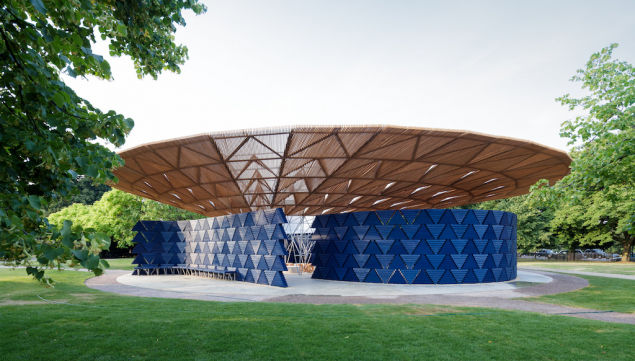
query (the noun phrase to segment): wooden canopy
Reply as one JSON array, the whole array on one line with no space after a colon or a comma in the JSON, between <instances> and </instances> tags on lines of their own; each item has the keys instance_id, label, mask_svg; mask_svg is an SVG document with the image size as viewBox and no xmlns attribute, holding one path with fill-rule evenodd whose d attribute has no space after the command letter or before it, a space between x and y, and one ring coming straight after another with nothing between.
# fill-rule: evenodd
<instances>
[{"instance_id":1,"label":"wooden canopy","mask_svg":"<svg viewBox=\"0 0 635 361\"><path fill-rule=\"evenodd\" d=\"M445 208L524 194L539 179L558 180L569 172L570 157L564 152L530 142L469 132L405 127L381 126L298 127L255 129L207 134L147 144L120 153L126 165L113 171L120 181L113 187L144 197L209 216L237 213L264 208L282 207L287 215L313 215L350 211L417 208Z\"/></svg>"}]
</instances>

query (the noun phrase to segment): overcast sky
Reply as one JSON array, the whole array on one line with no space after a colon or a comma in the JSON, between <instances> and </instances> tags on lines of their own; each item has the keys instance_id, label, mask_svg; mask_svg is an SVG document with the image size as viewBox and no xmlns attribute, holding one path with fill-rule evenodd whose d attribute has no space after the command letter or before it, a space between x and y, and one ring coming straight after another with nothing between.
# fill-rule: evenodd
<instances>
[{"instance_id":1,"label":"overcast sky","mask_svg":"<svg viewBox=\"0 0 635 361\"><path fill-rule=\"evenodd\" d=\"M635 57L635 1L350 1L344 0L228 1L206 1L208 12L200 16L186 13L187 26L178 30L176 40L189 48L190 59L183 65L181 74L164 73L156 81L150 78L138 80L129 58L109 58L115 80L69 79L69 83L78 93L105 111L112 109L134 119L136 124L123 149L153 141L222 130L303 124L339 125L348 124L386 124L468 130L529 140L566 150L566 141L558 136L560 123L575 116L553 99L567 92L579 93L579 85L568 81L577 69L583 67L590 55L613 42L621 43L614 55L633 64ZM97 44L96 53L107 54L105 44Z\"/></svg>"}]
</instances>

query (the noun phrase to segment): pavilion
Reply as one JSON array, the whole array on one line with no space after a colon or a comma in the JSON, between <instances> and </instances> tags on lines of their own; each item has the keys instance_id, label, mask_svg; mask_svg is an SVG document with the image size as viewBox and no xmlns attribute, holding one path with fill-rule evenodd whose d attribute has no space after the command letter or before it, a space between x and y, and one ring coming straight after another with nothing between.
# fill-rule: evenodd
<instances>
[{"instance_id":1,"label":"pavilion","mask_svg":"<svg viewBox=\"0 0 635 361\"><path fill-rule=\"evenodd\" d=\"M286 216L315 216L311 261L316 267L313 277L348 281L398 283L469 283L503 281L514 278L516 273L516 215L504 212L448 209L469 204L524 194L539 179L555 181L569 173L570 157L564 152L531 142L470 132L393 126L296 127L254 129L206 134L142 145L120 153L126 165L113 171L119 180L114 187L134 194L212 217L203 221L136 225L140 269L169 272L177 268L204 273L209 269L229 271L236 279L283 286L285 267L278 258L285 255L276 244L288 238L281 226L287 223ZM152 242L164 245L150 247Z\"/></svg>"}]
</instances>

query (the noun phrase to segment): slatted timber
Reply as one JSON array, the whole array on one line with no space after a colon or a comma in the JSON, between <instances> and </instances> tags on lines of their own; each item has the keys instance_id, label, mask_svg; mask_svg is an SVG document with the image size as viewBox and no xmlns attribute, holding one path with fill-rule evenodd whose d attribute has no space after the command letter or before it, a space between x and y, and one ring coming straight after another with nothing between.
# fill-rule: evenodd
<instances>
[{"instance_id":1,"label":"slatted timber","mask_svg":"<svg viewBox=\"0 0 635 361\"><path fill-rule=\"evenodd\" d=\"M314 215L352 211L421 208L447 208L523 194L539 179L557 180L569 173L570 157L564 152L527 141L463 131L387 126L342 126L320 127L297 126L293 127L254 129L206 134L146 144L119 153L126 164L113 171L119 180L113 187L144 197L209 216L214 216L280 207L289 215Z\"/></svg>"}]
</instances>

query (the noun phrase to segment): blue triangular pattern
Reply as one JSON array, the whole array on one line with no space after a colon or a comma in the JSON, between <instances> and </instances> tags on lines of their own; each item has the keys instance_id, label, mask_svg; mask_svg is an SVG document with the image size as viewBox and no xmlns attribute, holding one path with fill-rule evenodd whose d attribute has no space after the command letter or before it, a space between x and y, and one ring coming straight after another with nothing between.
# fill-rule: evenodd
<instances>
[{"instance_id":1,"label":"blue triangular pattern","mask_svg":"<svg viewBox=\"0 0 635 361\"><path fill-rule=\"evenodd\" d=\"M445 255L426 255L427 258L434 268L435 269L437 269L445 257Z\"/></svg>"},{"instance_id":2,"label":"blue triangular pattern","mask_svg":"<svg viewBox=\"0 0 635 361\"><path fill-rule=\"evenodd\" d=\"M393 284L406 284L408 283L401 273L397 268L390 278L388 282L388 283Z\"/></svg>"},{"instance_id":3,"label":"blue triangular pattern","mask_svg":"<svg viewBox=\"0 0 635 361\"><path fill-rule=\"evenodd\" d=\"M462 238L467 228L467 225L452 224L451 226L456 236L455 238Z\"/></svg>"},{"instance_id":4,"label":"blue triangular pattern","mask_svg":"<svg viewBox=\"0 0 635 361\"><path fill-rule=\"evenodd\" d=\"M412 284L416 278L420 271L421 270L415 269L407 269L409 270L402 269L400 271L408 284Z\"/></svg>"},{"instance_id":5,"label":"blue triangular pattern","mask_svg":"<svg viewBox=\"0 0 635 361\"><path fill-rule=\"evenodd\" d=\"M424 240L428 243L429 246L435 254L438 254L441 248L445 242L445 240L429 239L428 240Z\"/></svg>"},{"instance_id":6,"label":"blue triangular pattern","mask_svg":"<svg viewBox=\"0 0 635 361\"><path fill-rule=\"evenodd\" d=\"M338 253L344 253L344 248L345 250L347 243L348 245L348 241L344 240L337 240L333 242L336 249Z\"/></svg>"},{"instance_id":7,"label":"blue triangular pattern","mask_svg":"<svg viewBox=\"0 0 635 361\"><path fill-rule=\"evenodd\" d=\"M269 285L269 281L267 280L265 272L263 272L261 271L259 275L257 283L260 284L262 284Z\"/></svg>"},{"instance_id":8,"label":"blue triangular pattern","mask_svg":"<svg viewBox=\"0 0 635 361\"><path fill-rule=\"evenodd\" d=\"M451 256L457 268L463 268L463 266L467 258L467 255L461 254L452 254Z\"/></svg>"},{"instance_id":9,"label":"blue triangular pattern","mask_svg":"<svg viewBox=\"0 0 635 361\"><path fill-rule=\"evenodd\" d=\"M358 251L355 247L353 241L348 241L344 250L343 253L348 254L354 254L358 253Z\"/></svg>"},{"instance_id":10,"label":"blue triangular pattern","mask_svg":"<svg viewBox=\"0 0 635 361\"><path fill-rule=\"evenodd\" d=\"M371 255L363 254L354 254L353 256L358 264L360 266L358 267L364 268L370 256Z\"/></svg>"},{"instance_id":11,"label":"blue triangular pattern","mask_svg":"<svg viewBox=\"0 0 635 361\"><path fill-rule=\"evenodd\" d=\"M412 254L421 241L419 240L411 239L407 239L409 240L401 240L401 242L402 244L409 254Z\"/></svg>"},{"instance_id":12,"label":"blue triangular pattern","mask_svg":"<svg viewBox=\"0 0 635 361\"><path fill-rule=\"evenodd\" d=\"M453 276L452 272L448 271L447 270L439 280L438 283L441 284L454 284L458 283L454 277Z\"/></svg>"},{"instance_id":13,"label":"blue triangular pattern","mask_svg":"<svg viewBox=\"0 0 635 361\"><path fill-rule=\"evenodd\" d=\"M445 270L434 270L428 269L426 270L425 270L429 277L432 281L433 283L437 284L445 272Z\"/></svg>"},{"instance_id":14,"label":"blue triangular pattern","mask_svg":"<svg viewBox=\"0 0 635 361\"><path fill-rule=\"evenodd\" d=\"M375 211L375 213L383 225L388 225L390 220L394 214L396 212L392 210L378 210L380 211Z\"/></svg>"},{"instance_id":15,"label":"blue triangular pattern","mask_svg":"<svg viewBox=\"0 0 635 361\"><path fill-rule=\"evenodd\" d=\"M389 254L393 254L397 255L410 253L406 250L406 248L402 245L402 241L398 240L396 240L393 244L388 251Z\"/></svg>"},{"instance_id":16,"label":"blue triangular pattern","mask_svg":"<svg viewBox=\"0 0 635 361\"><path fill-rule=\"evenodd\" d=\"M413 254L434 254L433 250L431 249L426 240L421 240L413 252Z\"/></svg>"},{"instance_id":17,"label":"blue triangular pattern","mask_svg":"<svg viewBox=\"0 0 635 361\"><path fill-rule=\"evenodd\" d=\"M482 223L485 224L491 225L498 224L498 222L494 216L492 212L493 211L488 211Z\"/></svg>"},{"instance_id":18,"label":"blue triangular pattern","mask_svg":"<svg viewBox=\"0 0 635 361\"><path fill-rule=\"evenodd\" d=\"M352 227L347 227L347 230L345 234L342 239L345 240L349 240L360 239ZM352 216L351 218L353 218Z\"/></svg>"},{"instance_id":19,"label":"blue triangular pattern","mask_svg":"<svg viewBox=\"0 0 635 361\"><path fill-rule=\"evenodd\" d=\"M395 226L395 227L391 232L388 237L388 239L397 240L406 239L410 238L401 230L400 226Z\"/></svg>"},{"instance_id":20,"label":"blue triangular pattern","mask_svg":"<svg viewBox=\"0 0 635 361\"><path fill-rule=\"evenodd\" d=\"M358 251L358 253L365 253L365 250L368 246L370 242L371 241L365 240L354 240L353 242L355 246Z\"/></svg>"},{"instance_id":21,"label":"blue triangular pattern","mask_svg":"<svg viewBox=\"0 0 635 361\"><path fill-rule=\"evenodd\" d=\"M408 239L413 239L415 235L421 226L422 225L415 224L417 225L402 225L401 228L403 232L406 235Z\"/></svg>"},{"instance_id":22,"label":"blue triangular pattern","mask_svg":"<svg viewBox=\"0 0 635 361\"><path fill-rule=\"evenodd\" d=\"M501 250L503 242L502 240L496 239L497 240L492 240L493 245L495 253L502 253L503 251Z\"/></svg>"},{"instance_id":23,"label":"blue triangular pattern","mask_svg":"<svg viewBox=\"0 0 635 361\"><path fill-rule=\"evenodd\" d=\"M430 216L429 216L427 211L425 210L421 210L420 212L413 223L414 224L431 224L435 223Z\"/></svg>"},{"instance_id":24,"label":"blue triangular pattern","mask_svg":"<svg viewBox=\"0 0 635 361\"><path fill-rule=\"evenodd\" d=\"M336 274L338 280L343 280L344 276L345 276L347 269L342 267L334 267Z\"/></svg>"},{"instance_id":25,"label":"blue triangular pattern","mask_svg":"<svg viewBox=\"0 0 635 361\"><path fill-rule=\"evenodd\" d=\"M488 240L475 239L473 241L478 250L478 253L486 253L484 252L486 245L487 247Z\"/></svg>"},{"instance_id":26,"label":"blue triangular pattern","mask_svg":"<svg viewBox=\"0 0 635 361\"><path fill-rule=\"evenodd\" d=\"M407 267L400 256L396 255L395 255L393 259L388 268L395 269L407 269Z\"/></svg>"},{"instance_id":27,"label":"blue triangular pattern","mask_svg":"<svg viewBox=\"0 0 635 361\"><path fill-rule=\"evenodd\" d=\"M386 239L388 240L379 240L375 241L375 242L383 254L387 254L389 249L393 246L393 244L395 241L391 239Z\"/></svg>"},{"instance_id":28,"label":"blue triangular pattern","mask_svg":"<svg viewBox=\"0 0 635 361\"><path fill-rule=\"evenodd\" d=\"M346 273L343 278L342 280L344 281L353 282L359 282L359 280L352 267L350 268L346 268ZM350 217L349 219L352 218L354 217Z\"/></svg>"},{"instance_id":29,"label":"blue triangular pattern","mask_svg":"<svg viewBox=\"0 0 635 361\"><path fill-rule=\"evenodd\" d=\"M388 224L393 225L400 225L407 224L406 220L403 217L399 211L396 211L393 215Z\"/></svg>"},{"instance_id":30,"label":"blue triangular pattern","mask_svg":"<svg viewBox=\"0 0 635 361\"><path fill-rule=\"evenodd\" d=\"M381 265L382 268L387 269L394 258L396 256L392 255L377 255L375 256Z\"/></svg>"},{"instance_id":31,"label":"blue triangular pattern","mask_svg":"<svg viewBox=\"0 0 635 361\"><path fill-rule=\"evenodd\" d=\"M451 256L449 255L445 255L445 256L438 268L441 269L453 269L457 268Z\"/></svg>"},{"instance_id":32,"label":"blue triangular pattern","mask_svg":"<svg viewBox=\"0 0 635 361\"><path fill-rule=\"evenodd\" d=\"M498 282L500 278L501 274L503 270L502 268L493 268L491 269L494 279L494 281Z\"/></svg>"},{"instance_id":33,"label":"blue triangular pattern","mask_svg":"<svg viewBox=\"0 0 635 361\"><path fill-rule=\"evenodd\" d=\"M353 270L355 273L360 282L364 282L365 279L370 270L369 268L353 268Z\"/></svg>"},{"instance_id":34,"label":"blue triangular pattern","mask_svg":"<svg viewBox=\"0 0 635 361\"><path fill-rule=\"evenodd\" d=\"M475 216L478 221L474 223L483 224L485 219L489 211L487 210L474 209L473 212Z\"/></svg>"},{"instance_id":35,"label":"blue triangular pattern","mask_svg":"<svg viewBox=\"0 0 635 361\"><path fill-rule=\"evenodd\" d=\"M364 253L369 254L380 254L382 253L381 250L374 241L370 241L368 246L364 252Z\"/></svg>"},{"instance_id":36,"label":"blue triangular pattern","mask_svg":"<svg viewBox=\"0 0 635 361\"><path fill-rule=\"evenodd\" d=\"M435 237L430 233L428 229L425 225L421 225L419 229L416 233L412 238L415 239L431 239Z\"/></svg>"},{"instance_id":37,"label":"blue triangular pattern","mask_svg":"<svg viewBox=\"0 0 635 361\"><path fill-rule=\"evenodd\" d=\"M364 238L368 240L374 240L383 238L381 236L375 227L377 226L370 226Z\"/></svg>"},{"instance_id":38,"label":"blue triangular pattern","mask_svg":"<svg viewBox=\"0 0 635 361\"><path fill-rule=\"evenodd\" d=\"M390 269L378 269L374 270L376 271L380 278L383 283L388 283L389 280L392 275L395 271L396 270Z\"/></svg>"},{"instance_id":39,"label":"blue triangular pattern","mask_svg":"<svg viewBox=\"0 0 635 361\"><path fill-rule=\"evenodd\" d=\"M457 283L462 283L468 271L469 270L463 269L453 269L451 270L452 274L456 280Z\"/></svg>"},{"instance_id":40,"label":"blue triangular pattern","mask_svg":"<svg viewBox=\"0 0 635 361\"><path fill-rule=\"evenodd\" d=\"M430 278L425 270L421 270L413 282L413 284L432 284L434 283Z\"/></svg>"},{"instance_id":41,"label":"blue triangular pattern","mask_svg":"<svg viewBox=\"0 0 635 361\"><path fill-rule=\"evenodd\" d=\"M353 227L351 226L356 226L360 225L360 224L354 215L349 213L349 215L346 219L345 223L342 225L344 226Z\"/></svg>"},{"instance_id":42,"label":"blue triangular pattern","mask_svg":"<svg viewBox=\"0 0 635 361\"><path fill-rule=\"evenodd\" d=\"M378 232L380 235L381 239L389 239L389 235L395 226L388 225L384 226L380 225L376 225L375 228Z\"/></svg>"},{"instance_id":43,"label":"blue triangular pattern","mask_svg":"<svg viewBox=\"0 0 635 361\"><path fill-rule=\"evenodd\" d=\"M429 216L433 221L433 222L438 224L440 221L441 217L443 214L445 210L443 209L428 209L426 210Z\"/></svg>"},{"instance_id":44,"label":"blue triangular pattern","mask_svg":"<svg viewBox=\"0 0 635 361\"><path fill-rule=\"evenodd\" d=\"M434 239L439 239L439 236L445 227L445 225L441 224L428 224L426 226L432 235Z\"/></svg>"},{"instance_id":45,"label":"blue triangular pattern","mask_svg":"<svg viewBox=\"0 0 635 361\"><path fill-rule=\"evenodd\" d=\"M471 270L473 271L477 278L478 282L483 282L487 269L475 269Z\"/></svg>"},{"instance_id":46,"label":"blue triangular pattern","mask_svg":"<svg viewBox=\"0 0 635 361\"><path fill-rule=\"evenodd\" d=\"M371 268L375 269L382 268L382 267L375 255L369 255L369 257L365 264L364 265L365 268Z\"/></svg>"},{"instance_id":47,"label":"blue triangular pattern","mask_svg":"<svg viewBox=\"0 0 635 361\"><path fill-rule=\"evenodd\" d=\"M369 270L369 271L364 281L364 282L375 283L382 283L382 281L374 270Z\"/></svg>"},{"instance_id":48,"label":"blue triangular pattern","mask_svg":"<svg viewBox=\"0 0 635 361\"><path fill-rule=\"evenodd\" d=\"M345 226L346 220L349 216L349 214L347 213L337 213L339 214L334 214L333 216L340 227L343 226Z\"/></svg>"},{"instance_id":49,"label":"blue triangular pattern","mask_svg":"<svg viewBox=\"0 0 635 361\"><path fill-rule=\"evenodd\" d=\"M479 268L483 268L483 266L487 258L487 254L474 254L471 256L473 256Z\"/></svg>"},{"instance_id":50,"label":"blue triangular pattern","mask_svg":"<svg viewBox=\"0 0 635 361\"><path fill-rule=\"evenodd\" d=\"M474 228L477 234L479 239L483 239L486 231L487 231L488 227L488 225L473 225ZM468 238L466 237L464 236L464 238Z\"/></svg>"},{"instance_id":51,"label":"blue triangular pattern","mask_svg":"<svg viewBox=\"0 0 635 361\"><path fill-rule=\"evenodd\" d=\"M348 230L348 227L334 227L334 229L336 233L339 240L345 239L344 238L344 236Z\"/></svg>"},{"instance_id":52,"label":"blue triangular pattern","mask_svg":"<svg viewBox=\"0 0 635 361\"><path fill-rule=\"evenodd\" d=\"M463 253L463 251L468 241L467 239L452 239L451 242L458 253Z\"/></svg>"},{"instance_id":53,"label":"blue triangular pattern","mask_svg":"<svg viewBox=\"0 0 635 361\"><path fill-rule=\"evenodd\" d=\"M334 254L334 255L337 265L341 267L344 267L345 262L348 257L348 255L340 253L339 253Z\"/></svg>"},{"instance_id":54,"label":"blue triangular pattern","mask_svg":"<svg viewBox=\"0 0 635 361\"><path fill-rule=\"evenodd\" d=\"M365 221L367 217L370 212L366 211L362 211L364 212L356 212L352 213L353 217L356 219L358 224L360 225L364 225L366 224Z\"/></svg>"},{"instance_id":55,"label":"blue triangular pattern","mask_svg":"<svg viewBox=\"0 0 635 361\"><path fill-rule=\"evenodd\" d=\"M416 210L401 210L401 213L404 219L406 220L407 224L411 224L414 223L415 220L420 211L421 210L414 209Z\"/></svg>"},{"instance_id":56,"label":"blue triangular pattern","mask_svg":"<svg viewBox=\"0 0 635 361\"><path fill-rule=\"evenodd\" d=\"M348 255L345 262L344 261L343 267L350 268L356 268L361 266L358 264L354 255Z\"/></svg>"},{"instance_id":57,"label":"blue triangular pattern","mask_svg":"<svg viewBox=\"0 0 635 361\"><path fill-rule=\"evenodd\" d=\"M366 234L368 231L370 227L371 226L365 226L361 225L363 226L353 226L352 228L355 232L358 238L356 239L364 239Z\"/></svg>"},{"instance_id":58,"label":"blue triangular pattern","mask_svg":"<svg viewBox=\"0 0 635 361\"><path fill-rule=\"evenodd\" d=\"M415 264L417 261L421 256L419 255L411 255L403 254L399 256L401 258L408 269L413 269Z\"/></svg>"},{"instance_id":59,"label":"blue triangular pattern","mask_svg":"<svg viewBox=\"0 0 635 361\"><path fill-rule=\"evenodd\" d=\"M456 224L457 222L454 216L453 211L454 210L446 209L443 213L438 223L449 224Z\"/></svg>"},{"instance_id":60,"label":"blue triangular pattern","mask_svg":"<svg viewBox=\"0 0 635 361\"><path fill-rule=\"evenodd\" d=\"M284 287L288 287L288 285L284 276L285 275L280 272L275 272L273 279L270 284L271 286Z\"/></svg>"}]
</instances>

